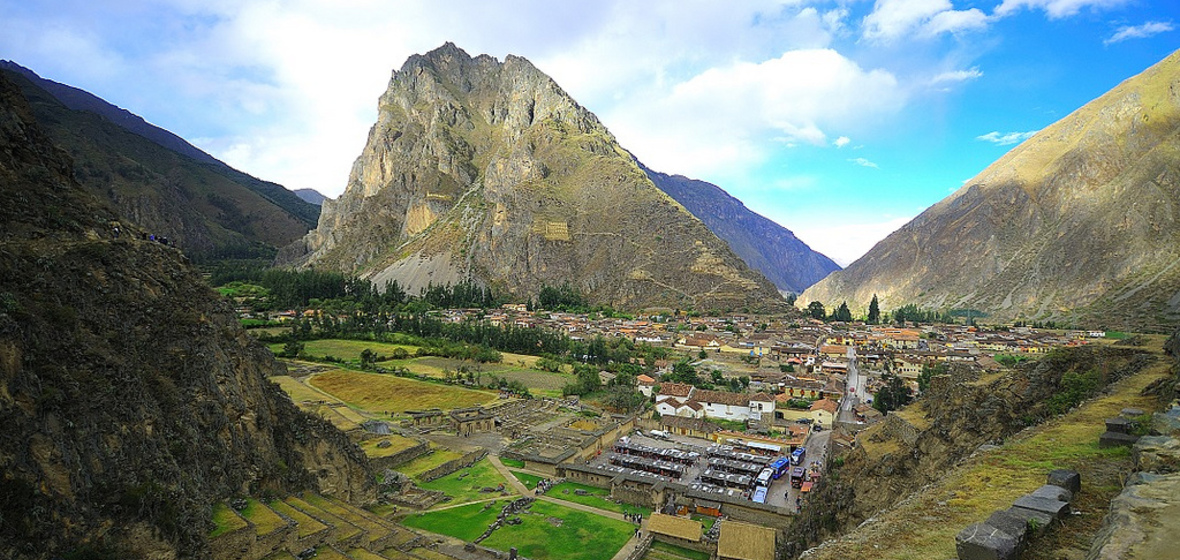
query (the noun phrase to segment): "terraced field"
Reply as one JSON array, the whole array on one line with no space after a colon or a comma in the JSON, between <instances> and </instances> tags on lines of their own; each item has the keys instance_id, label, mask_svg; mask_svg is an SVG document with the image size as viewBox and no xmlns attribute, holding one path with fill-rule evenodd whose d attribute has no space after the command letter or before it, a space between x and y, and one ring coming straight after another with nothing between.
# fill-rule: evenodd
<instances>
[{"instance_id":1,"label":"terraced field","mask_svg":"<svg viewBox=\"0 0 1180 560\"><path fill-rule=\"evenodd\" d=\"M497 399L498 394L487 391L473 390L397 377L385 374L374 374L340 369L316 374L307 381L313 387L327 393L356 408L378 414L418 409L441 408L446 409L468 407L489 403Z\"/></svg>"}]
</instances>

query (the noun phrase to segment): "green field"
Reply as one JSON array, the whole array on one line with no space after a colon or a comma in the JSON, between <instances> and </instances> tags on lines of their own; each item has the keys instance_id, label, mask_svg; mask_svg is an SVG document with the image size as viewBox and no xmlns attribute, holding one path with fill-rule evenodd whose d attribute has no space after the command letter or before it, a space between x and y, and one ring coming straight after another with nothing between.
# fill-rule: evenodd
<instances>
[{"instance_id":1,"label":"green field","mask_svg":"<svg viewBox=\"0 0 1180 560\"><path fill-rule=\"evenodd\" d=\"M499 492L491 493L480 492L485 487L495 488L502 484L509 493L515 494L514 490L486 458L476 463L469 468L461 470L436 480L418 484L422 489L441 491L452 497L452 504L479 500L499 496Z\"/></svg>"},{"instance_id":2,"label":"green field","mask_svg":"<svg viewBox=\"0 0 1180 560\"><path fill-rule=\"evenodd\" d=\"M438 408L448 409L470 407L488 403L497 399L499 395L486 391L479 391L403 378L385 374L374 374L348 370L334 370L313 375L307 382L313 387L327 393L356 408L374 413L403 412L407 410Z\"/></svg>"},{"instance_id":3,"label":"green field","mask_svg":"<svg viewBox=\"0 0 1180 560\"><path fill-rule=\"evenodd\" d=\"M635 525L541 501L533 503L529 512L520 515L522 525L505 525L483 541L483 545L500 550L516 547L521 555L534 560L610 560L633 535ZM454 537L470 542L479 536L496 518L506 500L498 500L490 507L486 506L492 502L470 504L454 508L407 517L403 522L407 526Z\"/></svg>"},{"instance_id":4,"label":"green field","mask_svg":"<svg viewBox=\"0 0 1180 560\"><path fill-rule=\"evenodd\" d=\"M209 538L214 538L223 534L238 530L247 526L247 522L241 518L224 502L218 502L213 505L212 517L215 527L209 534Z\"/></svg>"},{"instance_id":5,"label":"green field","mask_svg":"<svg viewBox=\"0 0 1180 560\"><path fill-rule=\"evenodd\" d=\"M613 502L609 498L610 491L608 490L571 482L562 482L549 489L545 495L553 498L576 503L618 513L641 513L645 516L650 516L652 510L648 508ZM577 495L576 490L583 490L589 495Z\"/></svg>"},{"instance_id":6,"label":"green field","mask_svg":"<svg viewBox=\"0 0 1180 560\"><path fill-rule=\"evenodd\" d=\"M418 347L415 346L358 340L330 339L304 341L304 353L309 356L321 357L326 356L331 356L348 361L359 361L361 353L366 349L370 349L380 356L391 356L396 348L400 348L412 355L416 352ZM284 343L276 343L268 345L272 352L277 354L282 352Z\"/></svg>"},{"instance_id":7,"label":"green field","mask_svg":"<svg viewBox=\"0 0 1180 560\"><path fill-rule=\"evenodd\" d=\"M415 478L422 473L451 460L460 458L462 454L457 452L436 448L434 452L428 454L418 458L397 468L397 470L408 476Z\"/></svg>"},{"instance_id":8,"label":"green field","mask_svg":"<svg viewBox=\"0 0 1180 560\"><path fill-rule=\"evenodd\" d=\"M521 472L513 471L512 474L516 478L530 490L534 489L537 485L544 477L536 475Z\"/></svg>"},{"instance_id":9,"label":"green field","mask_svg":"<svg viewBox=\"0 0 1180 560\"><path fill-rule=\"evenodd\" d=\"M525 468L525 462L520 460L502 457L500 460L502 464L508 467L513 468Z\"/></svg>"},{"instance_id":10,"label":"green field","mask_svg":"<svg viewBox=\"0 0 1180 560\"><path fill-rule=\"evenodd\" d=\"M445 371L456 372L462 367L475 372L475 381L487 384L492 376L522 383L533 393L540 396L560 396L562 387L574 380L572 374L564 373L554 373L531 369L526 364L535 363L536 357L508 354L504 354L504 362L478 364L474 362L451 358L428 356L380 362L376 365L387 368L404 368L413 374L432 378L445 379Z\"/></svg>"}]
</instances>

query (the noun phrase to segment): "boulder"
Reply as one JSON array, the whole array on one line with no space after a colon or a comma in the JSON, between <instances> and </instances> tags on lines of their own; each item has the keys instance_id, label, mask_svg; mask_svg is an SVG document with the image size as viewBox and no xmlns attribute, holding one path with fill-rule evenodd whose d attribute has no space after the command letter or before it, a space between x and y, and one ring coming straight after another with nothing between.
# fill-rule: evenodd
<instances>
[{"instance_id":1,"label":"boulder","mask_svg":"<svg viewBox=\"0 0 1180 560\"><path fill-rule=\"evenodd\" d=\"M1018 557L1020 546L1020 539L986 523L978 523L969 526L962 530L956 537L956 550L959 560L1012 560Z\"/></svg>"},{"instance_id":2,"label":"boulder","mask_svg":"<svg viewBox=\"0 0 1180 560\"><path fill-rule=\"evenodd\" d=\"M1138 470L1160 473L1166 473L1180 471L1180 439L1163 436L1144 436L1136 443L1132 451Z\"/></svg>"},{"instance_id":3,"label":"boulder","mask_svg":"<svg viewBox=\"0 0 1180 560\"><path fill-rule=\"evenodd\" d=\"M1003 510L1006 515L1020 519L1028 530L1025 537L1031 537L1044 532L1052 521L1055 520L1053 516L1047 513L1021 507L1013 506L1007 510Z\"/></svg>"},{"instance_id":4,"label":"boulder","mask_svg":"<svg viewBox=\"0 0 1180 560\"><path fill-rule=\"evenodd\" d=\"M1100 436L1099 443L1099 448L1106 448L1122 446L1133 446L1139 440L1138 436L1116 431L1107 431Z\"/></svg>"},{"instance_id":5,"label":"boulder","mask_svg":"<svg viewBox=\"0 0 1180 560\"><path fill-rule=\"evenodd\" d=\"M1180 433L1180 406L1173 406L1166 411L1155 413L1152 418L1152 432L1160 435L1169 436Z\"/></svg>"},{"instance_id":6,"label":"boulder","mask_svg":"<svg viewBox=\"0 0 1180 560\"><path fill-rule=\"evenodd\" d=\"M1110 418L1105 420L1106 428L1108 432L1115 432L1127 434L1130 433L1135 423L1128 419L1119 417L1120 418Z\"/></svg>"},{"instance_id":7,"label":"boulder","mask_svg":"<svg viewBox=\"0 0 1180 560\"><path fill-rule=\"evenodd\" d=\"M1046 484L1058 486L1067 490L1075 495L1080 491L1081 485L1080 474L1076 471L1065 469L1054 469L1048 474Z\"/></svg>"}]
</instances>

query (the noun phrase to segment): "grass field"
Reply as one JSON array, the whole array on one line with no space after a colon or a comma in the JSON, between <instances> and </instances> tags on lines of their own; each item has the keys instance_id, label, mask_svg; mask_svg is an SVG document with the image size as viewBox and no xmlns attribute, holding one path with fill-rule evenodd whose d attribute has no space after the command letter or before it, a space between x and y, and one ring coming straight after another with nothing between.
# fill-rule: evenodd
<instances>
[{"instance_id":1,"label":"grass field","mask_svg":"<svg viewBox=\"0 0 1180 560\"><path fill-rule=\"evenodd\" d=\"M618 513L641 513L645 516L650 516L652 509L613 502L609 498L610 490L603 489L571 482L562 482L549 489L545 495L554 498ZM582 490L588 495L577 495L576 490Z\"/></svg>"},{"instance_id":2,"label":"grass field","mask_svg":"<svg viewBox=\"0 0 1180 560\"><path fill-rule=\"evenodd\" d=\"M513 471L512 474L516 478L530 490L534 489L543 478L543 477L536 475L520 472Z\"/></svg>"},{"instance_id":3,"label":"grass field","mask_svg":"<svg viewBox=\"0 0 1180 560\"><path fill-rule=\"evenodd\" d=\"M305 401L314 401L335 400L330 397L313 389L293 378L289 376L273 376L268 379L279 385L282 390L288 394L295 403L299 403Z\"/></svg>"},{"instance_id":4,"label":"grass field","mask_svg":"<svg viewBox=\"0 0 1180 560\"><path fill-rule=\"evenodd\" d=\"M390 435L363 441L359 444L362 449L369 458L378 458L387 457L404 450L413 447L419 443L412 439L397 435ZM391 445L385 448L377 447L379 443L386 440L390 441Z\"/></svg>"},{"instance_id":5,"label":"grass field","mask_svg":"<svg viewBox=\"0 0 1180 560\"><path fill-rule=\"evenodd\" d=\"M522 525L504 525L481 544L501 551L515 546L521 555L534 560L610 560L632 536L635 528L632 524L603 517L546 502L533 502L529 512L520 515ZM487 526L495 520L506 499L494 502L475 503L439 511L409 516L402 522L407 526L454 537L470 542L483 533Z\"/></svg>"},{"instance_id":6,"label":"grass field","mask_svg":"<svg viewBox=\"0 0 1180 560\"><path fill-rule=\"evenodd\" d=\"M423 456L397 468L397 470L408 476L415 478L422 473L446 462L451 460L460 458L462 454L440 448L436 448L434 452Z\"/></svg>"},{"instance_id":7,"label":"grass field","mask_svg":"<svg viewBox=\"0 0 1180 560\"><path fill-rule=\"evenodd\" d=\"M500 363L477 364L470 361L433 356L418 357L399 360L380 361L379 366L389 368L404 368L416 375L441 379L445 378L445 371L458 371L461 366L472 370L478 368L483 374L483 382L487 383L490 376L521 382L533 393L539 396L560 396L562 387L574 380L572 374L547 372L531 369L528 364L536 363L537 357L510 354L504 354L504 361Z\"/></svg>"},{"instance_id":8,"label":"grass field","mask_svg":"<svg viewBox=\"0 0 1180 560\"><path fill-rule=\"evenodd\" d=\"M286 526L286 521L280 517L272 510L253 498L247 499L247 506L241 513L242 516L255 526L257 535L267 535L275 530Z\"/></svg>"},{"instance_id":9,"label":"grass field","mask_svg":"<svg viewBox=\"0 0 1180 560\"><path fill-rule=\"evenodd\" d=\"M498 496L498 493L486 493L479 491L486 487L495 488L502 484L509 493L515 494L512 488L486 458L466 469L462 469L456 472L436 480L418 484L423 488L428 490L441 491L452 497L451 504L463 503Z\"/></svg>"},{"instance_id":10,"label":"grass field","mask_svg":"<svg viewBox=\"0 0 1180 560\"><path fill-rule=\"evenodd\" d=\"M525 468L525 462L520 460L502 457L500 460L502 464L510 468Z\"/></svg>"},{"instance_id":11,"label":"grass field","mask_svg":"<svg viewBox=\"0 0 1180 560\"><path fill-rule=\"evenodd\" d=\"M377 413L400 412L417 409L442 408L459 408L480 405L496 400L499 395L486 391L479 391L396 377L391 375L366 373L347 370L334 370L314 375L309 381L310 385L362 410Z\"/></svg>"},{"instance_id":12,"label":"grass field","mask_svg":"<svg viewBox=\"0 0 1180 560\"><path fill-rule=\"evenodd\" d=\"M216 502L213 507L213 521L215 525L214 529L209 533L209 538L214 538L223 534L238 530L247 526L247 522L241 518L224 502Z\"/></svg>"},{"instance_id":13,"label":"grass field","mask_svg":"<svg viewBox=\"0 0 1180 560\"><path fill-rule=\"evenodd\" d=\"M366 349L370 349L378 355L390 356L396 348L402 348L412 356L417 350L416 346L393 344L369 341L334 339L304 341L304 353L310 356L331 356L350 361L359 361L361 353ZM284 343L269 344L271 351L277 354L282 351Z\"/></svg>"}]
</instances>

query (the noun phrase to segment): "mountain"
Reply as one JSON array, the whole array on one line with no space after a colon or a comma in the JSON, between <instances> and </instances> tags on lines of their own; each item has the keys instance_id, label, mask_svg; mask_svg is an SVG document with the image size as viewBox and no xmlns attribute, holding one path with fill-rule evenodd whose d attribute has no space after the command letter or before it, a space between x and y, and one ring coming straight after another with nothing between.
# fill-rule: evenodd
<instances>
[{"instance_id":1,"label":"mountain","mask_svg":"<svg viewBox=\"0 0 1180 560\"><path fill-rule=\"evenodd\" d=\"M471 279L519 299L536 296L542 286L572 285L592 302L627 308L657 305L706 309L781 305L782 299L769 281L746 265L731 249L679 203L659 190L594 115L577 104L560 87L523 57L508 56L502 63L486 54L473 58L451 43L424 55L413 55L392 77L379 102L379 117L339 199L324 202L318 227L302 241L280 254L280 263L360 273L381 285L394 278L412 291L431 283L438 285Z\"/></svg>"},{"instance_id":2,"label":"mountain","mask_svg":"<svg viewBox=\"0 0 1180 560\"><path fill-rule=\"evenodd\" d=\"M325 421L302 412L266 377L285 372L270 353L242 330L230 305L210 289L178 249L141 238L142 231L76 181L68 154L52 145L17 86L0 74L0 314L0 475L0 558L208 558L212 503L238 495L285 494L302 490L327 492L360 504L375 498L373 474L361 450Z\"/></svg>"},{"instance_id":3,"label":"mountain","mask_svg":"<svg viewBox=\"0 0 1180 560\"><path fill-rule=\"evenodd\" d=\"M912 302L927 308L968 308L983 311L998 319L1053 319L1113 327L1156 328L1180 323L1180 87L1180 51L1091 102L1017 146L959 189L877 244L864 257L805 291L799 301L843 302L863 308L876 293L884 310Z\"/></svg>"},{"instance_id":4,"label":"mountain","mask_svg":"<svg viewBox=\"0 0 1180 560\"><path fill-rule=\"evenodd\" d=\"M298 197L306 202L320 207L324 201L328 198L314 189L305 188L303 189L297 189L293 191Z\"/></svg>"},{"instance_id":5,"label":"mountain","mask_svg":"<svg viewBox=\"0 0 1180 560\"><path fill-rule=\"evenodd\" d=\"M746 208L744 204L714 184L677 175L668 175L654 171L640 164L640 166L656 186L674 199L707 225L712 232L728 243L729 247L748 265L768 278L781 292L798 294L840 267L826 256L813 250L786 228Z\"/></svg>"},{"instance_id":6,"label":"mountain","mask_svg":"<svg viewBox=\"0 0 1180 560\"><path fill-rule=\"evenodd\" d=\"M153 233L170 238L192 258L202 260L231 257L272 257L276 250L303 236L318 220L318 207L304 201L283 186L263 181L229 167L171 133L148 124L140 118L79 89L46 80L17 64L5 61L0 64L0 71L17 83L32 106L37 120L53 140L73 157L75 172L85 187L110 202L123 214Z\"/></svg>"}]
</instances>

